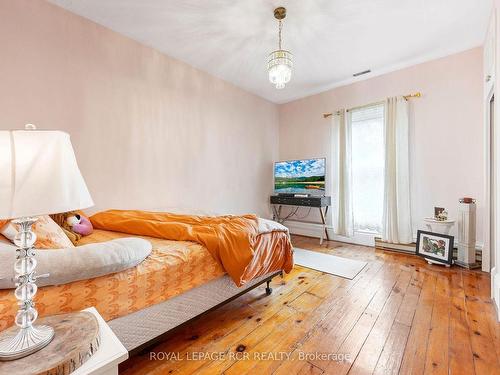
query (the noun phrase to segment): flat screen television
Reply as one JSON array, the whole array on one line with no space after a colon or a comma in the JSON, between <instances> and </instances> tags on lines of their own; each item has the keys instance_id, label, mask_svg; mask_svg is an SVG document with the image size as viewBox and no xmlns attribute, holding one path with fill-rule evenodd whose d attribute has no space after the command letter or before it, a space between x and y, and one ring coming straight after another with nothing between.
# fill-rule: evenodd
<instances>
[{"instance_id":1,"label":"flat screen television","mask_svg":"<svg viewBox=\"0 0 500 375\"><path fill-rule=\"evenodd\" d=\"M274 190L276 194L300 194L317 195L321 196L325 195L326 158L316 158L314 159L309 159L285 161L276 162L274 166Z\"/></svg>"}]
</instances>

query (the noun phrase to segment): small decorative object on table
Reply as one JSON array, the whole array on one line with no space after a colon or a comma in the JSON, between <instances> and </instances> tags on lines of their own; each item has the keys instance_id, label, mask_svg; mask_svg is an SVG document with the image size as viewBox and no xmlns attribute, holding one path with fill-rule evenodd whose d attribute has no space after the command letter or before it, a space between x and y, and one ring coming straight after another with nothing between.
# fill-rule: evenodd
<instances>
[{"instance_id":1,"label":"small decorative object on table","mask_svg":"<svg viewBox=\"0 0 500 375\"><path fill-rule=\"evenodd\" d=\"M436 263L443 264L449 267L453 262L452 258L453 254L453 247L454 237L448 235L418 230L417 233L417 237L416 254L425 258L430 263Z\"/></svg>"},{"instance_id":2,"label":"small decorative object on table","mask_svg":"<svg viewBox=\"0 0 500 375\"><path fill-rule=\"evenodd\" d=\"M86 208L93 205L92 200L79 170L68 133L58 131L37 131L33 125L27 124L26 130L8 131L0 131L0 219L13 219L19 230L14 240L15 244L19 247L17 251L17 259L14 265L17 284L15 295L19 302L19 309L14 322L20 329L8 329L0 333L0 360L12 360L24 357L41 349L51 342L54 336L54 329L48 325L33 325L38 316L33 299L37 291L35 269L37 264L34 246L36 236L31 229L32 224L36 222L37 216Z\"/></svg>"},{"instance_id":3,"label":"small decorative object on table","mask_svg":"<svg viewBox=\"0 0 500 375\"><path fill-rule=\"evenodd\" d=\"M448 220L448 212L444 209L446 208L438 207L434 207L434 219L438 221L444 221Z\"/></svg>"}]
</instances>

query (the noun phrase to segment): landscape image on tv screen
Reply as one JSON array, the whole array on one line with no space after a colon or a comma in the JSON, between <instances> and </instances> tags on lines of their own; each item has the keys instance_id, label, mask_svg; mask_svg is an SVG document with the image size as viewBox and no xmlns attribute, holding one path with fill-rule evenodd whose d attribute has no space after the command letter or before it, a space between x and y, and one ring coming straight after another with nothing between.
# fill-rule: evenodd
<instances>
[{"instance_id":1,"label":"landscape image on tv screen","mask_svg":"<svg viewBox=\"0 0 500 375\"><path fill-rule=\"evenodd\" d=\"M279 162L275 163L275 193L303 194L316 195L324 195L325 187L325 158L313 159L287 161Z\"/></svg>"}]
</instances>

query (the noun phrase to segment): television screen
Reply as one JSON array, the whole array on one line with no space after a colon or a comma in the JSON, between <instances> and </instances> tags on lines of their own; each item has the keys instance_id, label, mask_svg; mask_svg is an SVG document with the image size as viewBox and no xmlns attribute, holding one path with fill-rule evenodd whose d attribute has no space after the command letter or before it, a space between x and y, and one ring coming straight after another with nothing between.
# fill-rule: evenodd
<instances>
[{"instance_id":1,"label":"television screen","mask_svg":"<svg viewBox=\"0 0 500 375\"><path fill-rule=\"evenodd\" d=\"M316 159L311 159L275 162L274 173L275 193L321 195L325 195L325 178L326 170L325 166L326 162L326 158L320 158Z\"/></svg>"}]
</instances>

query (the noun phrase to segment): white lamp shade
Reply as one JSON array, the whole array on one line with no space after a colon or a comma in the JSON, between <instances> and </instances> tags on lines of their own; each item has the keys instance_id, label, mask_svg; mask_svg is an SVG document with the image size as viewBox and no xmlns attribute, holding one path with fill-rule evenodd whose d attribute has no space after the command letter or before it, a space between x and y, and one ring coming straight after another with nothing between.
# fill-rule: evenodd
<instances>
[{"instance_id":1,"label":"white lamp shade","mask_svg":"<svg viewBox=\"0 0 500 375\"><path fill-rule=\"evenodd\" d=\"M87 208L94 204L78 167L68 133L58 131L16 130L14 131L0 131L0 219L10 219L31 216L37 216Z\"/></svg>"}]
</instances>

